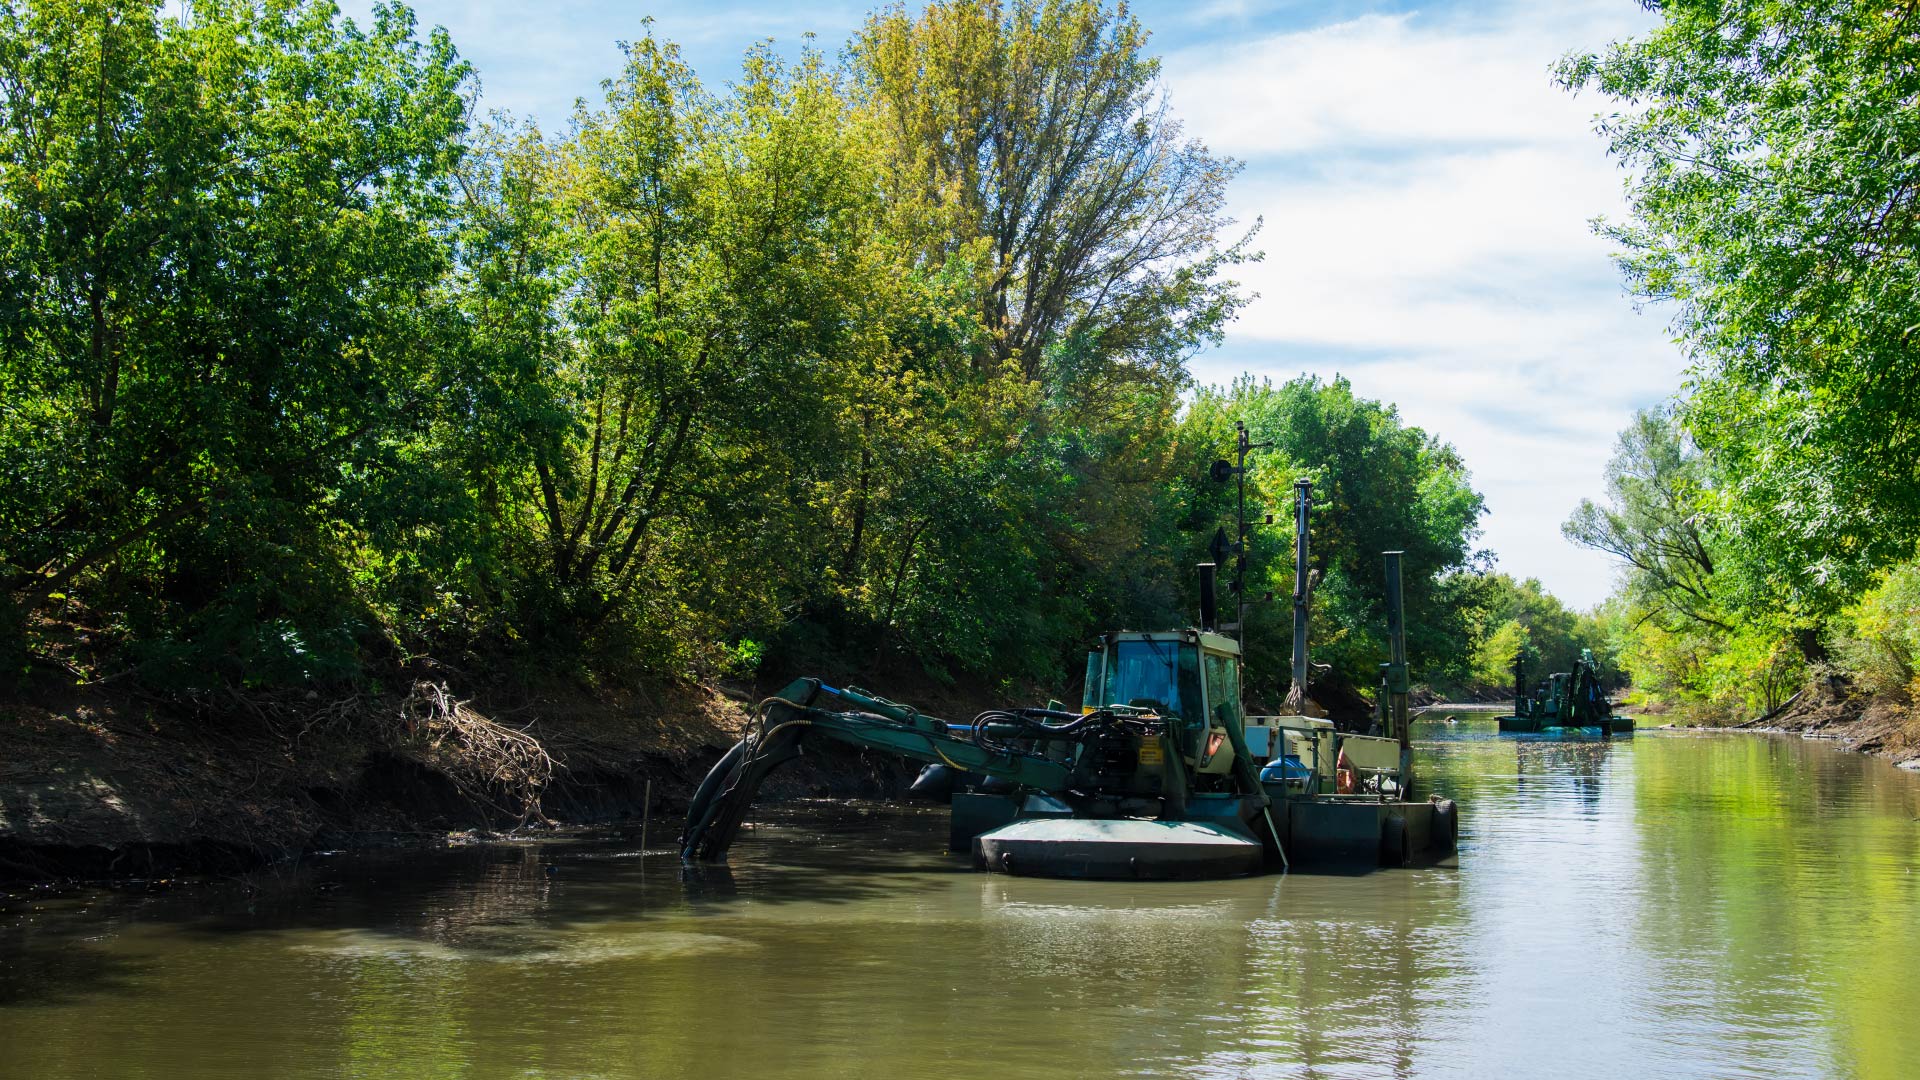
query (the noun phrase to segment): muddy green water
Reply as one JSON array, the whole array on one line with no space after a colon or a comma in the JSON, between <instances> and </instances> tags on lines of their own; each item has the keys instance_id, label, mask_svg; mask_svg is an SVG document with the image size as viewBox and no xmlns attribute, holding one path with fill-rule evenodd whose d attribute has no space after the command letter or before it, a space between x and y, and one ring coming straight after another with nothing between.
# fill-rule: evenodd
<instances>
[{"instance_id":1,"label":"muddy green water","mask_svg":"<svg viewBox=\"0 0 1920 1080\"><path fill-rule=\"evenodd\" d=\"M655 851L612 835L404 855L328 857L261 879L259 891L199 886L145 899L112 894L14 900L0 907L0 1077L355 1077L878 1077L1920 1077L1920 1048L1911 1035L1920 996L1920 776L1796 739L1645 734L1609 743L1502 737L1479 725L1426 729L1419 758L1434 784L1466 807L1458 865L1346 877L1308 874L1200 884L1071 883L976 874L942 852L942 817L915 809L802 805L774 810L736 849L732 875L684 881L665 842L677 823L657 821Z\"/></svg>"}]
</instances>

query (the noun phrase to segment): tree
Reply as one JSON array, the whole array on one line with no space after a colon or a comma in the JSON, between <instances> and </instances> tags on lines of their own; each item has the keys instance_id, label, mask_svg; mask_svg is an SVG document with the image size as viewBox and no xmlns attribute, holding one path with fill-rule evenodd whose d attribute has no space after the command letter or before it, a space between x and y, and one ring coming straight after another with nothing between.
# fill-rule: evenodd
<instances>
[{"instance_id":1,"label":"tree","mask_svg":"<svg viewBox=\"0 0 1920 1080\"><path fill-rule=\"evenodd\" d=\"M1684 408L1688 429L1719 467L1727 537L1763 569L1765 590L1814 615L1829 612L1863 587L1869 570L1909 554L1920 533L1920 173L1920 5L1839 0L1786 4L1754 0L1661 0L1662 25L1645 36L1563 61L1558 76L1569 89L1593 88L1624 106L1597 123L1629 175L1630 220L1600 227L1622 247L1621 266L1641 296L1675 305L1677 330L1694 363L1695 391Z\"/></svg>"},{"instance_id":2,"label":"tree","mask_svg":"<svg viewBox=\"0 0 1920 1080\"><path fill-rule=\"evenodd\" d=\"M917 664L936 677L1060 679L1091 632L1191 621L1193 562L1221 520L1223 493L1204 476L1240 417L1277 448L1256 462L1254 501L1275 507L1301 472L1319 482L1316 633L1344 679L1369 686L1382 646L1380 550L1406 549L1415 658L1428 671L1466 667L1478 499L1454 450L1338 381L1208 390L1184 404L1189 353L1221 332L1243 298L1225 273L1250 252L1225 236L1225 186L1237 167L1183 136L1159 95L1145 31L1124 7L1082 0L953 1L875 14L836 68L809 48L791 63L757 47L724 92L705 88L669 42L636 40L602 98L557 135L506 115L470 125L470 74L441 33L419 39L406 9L382 5L365 31L319 0L205 0L167 17L156 0L0 4L0 568L11 648L28 624L40 646L85 621L176 682L280 686L381 672L430 654L482 670L699 676L763 656L854 673ZM1249 584L1280 586L1259 550ZM1254 637L1285 632L1256 608Z\"/></svg>"},{"instance_id":3,"label":"tree","mask_svg":"<svg viewBox=\"0 0 1920 1080\"><path fill-rule=\"evenodd\" d=\"M812 52L788 66L763 49L749 54L740 83L724 98L709 96L671 44L647 37L629 46L622 76L607 83L604 108L577 113L572 138L551 143L531 131L496 125L466 184L477 214L495 224L473 238L470 302L500 350L529 357L545 389L534 397L528 491L510 506L525 524L523 569L528 611L561 641L614 630L645 636L653 662L688 662L693 644L775 620L772 611L815 588L842 545L829 538L834 490L860 439L843 421L873 402L869 384L898 356L891 330L904 293L881 246L871 146L833 73Z\"/></svg>"},{"instance_id":4,"label":"tree","mask_svg":"<svg viewBox=\"0 0 1920 1080\"><path fill-rule=\"evenodd\" d=\"M1094 0L951 0L927 5L916 17L898 5L872 17L850 47L850 58L865 104L876 116L887 154L889 194L905 215L904 231L924 266L939 267L955 257L978 266L977 302L992 345L980 358L991 371L1011 362L1030 380L1041 379L1050 364L1140 365L1161 378L1182 381L1184 353L1218 333L1242 299L1219 271L1247 257L1246 240L1221 248L1226 184L1237 168L1183 135L1157 91L1158 60L1144 53L1147 33L1134 16ZM1049 361L1049 348L1071 342L1068 355Z\"/></svg>"},{"instance_id":5,"label":"tree","mask_svg":"<svg viewBox=\"0 0 1920 1080\"><path fill-rule=\"evenodd\" d=\"M1783 688L1803 675L1806 663L1825 658L1815 624L1765 591L1766 570L1750 561L1749 549L1725 541L1718 475L1713 462L1688 440L1671 409L1642 410L1623 433L1607 471L1609 500L1605 507L1585 500L1562 527L1569 540L1616 556L1625 569L1619 594L1627 642L1620 656L1641 691L1708 710L1725 719L1747 705L1769 710L1783 698Z\"/></svg>"},{"instance_id":6,"label":"tree","mask_svg":"<svg viewBox=\"0 0 1920 1080\"><path fill-rule=\"evenodd\" d=\"M1627 566L1626 595L1646 613L1670 629L1689 623L1725 632L1733 629L1716 595L1715 559L1703 521L1710 512L1712 491L1705 460L1687 438L1670 410L1660 408L1637 411L1631 425L1622 433L1606 472L1609 506L1583 500L1561 529L1571 542L1612 555Z\"/></svg>"},{"instance_id":7,"label":"tree","mask_svg":"<svg viewBox=\"0 0 1920 1080\"><path fill-rule=\"evenodd\" d=\"M328 3L204 2L164 19L155 1L0 3L0 431L7 481L0 493L0 578L18 614L87 579L109 574L151 634L183 633L256 673L351 664L353 616L342 607L346 569L333 521L354 517L340 480L373 465L431 409L445 327L431 287L447 266L434 230L447 217L447 173L458 156L468 72L442 33L420 42L405 8L379 5L369 30L341 21Z\"/></svg>"},{"instance_id":8,"label":"tree","mask_svg":"<svg viewBox=\"0 0 1920 1080\"><path fill-rule=\"evenodd\" d=\"M1473 597L1469 616L1473 623L1473 680L1480 688L1512 686L1515 656L1524 655L1529 687L1555 672L1570 672L1585 650L1593 650L1602 681L1616 681L1608 632L1600 618L1570 610L1560 600L1547 592L1537 579L1517 580L1504 573L1487 573L1459 583L1458 594Z\"/></svg>"},{"instance_id":9,"label":"tree","mask_svg":"<svg viewBox=\"0 0 1920 1080\"><path fill-rule=\"evenodd\" d=\"M1184 137L1156 92L1158 61L1145 53L1146 32L1126 11L1091 2L999 3L956 0L911 13L899 5L873 16L848 50L854 93L880 156L887 233L906 259L899 271L939 299L907 310L964 310L966 319L913 317L893 335L903 356L877 378L857 410L861 458L848 497L851 542L839 568L851 604L904 643L951 655L997 656L1001 667L1035 673L1057 672L1063 649L1100 622L1167 606L1172 586L1137 588L1167 575L1145 542L1159 520L1187 354L1218 334L1242 300L1224 270L1249 256L1245 241L1223 245L1225 185L1237 168Z\"/></svg>"},{"instance_id":10,"label":"tree","mask_svg":"<svg viewBox=\"0 0 1920 1080\"><path fill-rule=\"evenodd\" d=\"M1303 476L1314 481L1310 566L1317 583L1310 631L1315 661L1332 664L1338 677L1353 687L1372 687L1386 650L1383 551L1403 550L1403 581L1410 654L1417 677L1431 679L1465 676L1471 661L1470 597L1458 572L1479 567L1485 559L1471 547L1485 505L1453 447L1402 421L1392 406L1359 397L1346 380L1302 376L1280 386L1246 377L1225 388L1202 390L1183 421L1183 434L1215 454L1230 444L1231 421L1245 421L1254 441L1273 444L1250 459L1249 515L1273 513L1277 522L1291 520L1292 481ZM1248 593L1291 594L1291 542L1281 529L1264 529L1251 555ZM1268 641L1290 637L1290 617L1282 604L1250 607L1249 635ZM1215 489L1192 518L1202 545L1226 516L1225 493ZM1277 697L1289 677L1283 666L1267 665L1253 676Z\"/></svg>"},{"instance_id":11,"label":"tree","mask_svg":"<svg viewBox=\"0 0 1920 1080\"><path fill-rule=\"evenodd\" d=\"M1529 629L1517 620L1509 619L1499 623L1478 642L1474 651L1473 678L1484 686L1496 686L1512 682L1516 666L1532 681L1536 681L1541 671L1538 662L1538 650L1533 646ZM1524 681L1517 689L1527 689Z\"/></svg>"}]
</instances>

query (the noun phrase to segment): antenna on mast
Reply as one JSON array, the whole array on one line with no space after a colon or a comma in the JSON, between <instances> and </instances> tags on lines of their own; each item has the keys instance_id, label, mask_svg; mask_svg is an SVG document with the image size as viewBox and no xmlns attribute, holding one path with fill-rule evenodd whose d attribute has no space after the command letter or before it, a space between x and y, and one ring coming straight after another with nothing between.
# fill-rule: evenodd
<instances>
[{"instance_id":1,"label":"antenna on mast","mask_svg":"<svg viewBox=\"0 0 1920 1080\"><path fill-rule=\"evenodd\" d=\"M1228 588L1235 597L1235 621L1221 630L1232 629L1244 655L1246 609L1249 602L1246 593L1246 574L1251 526L1247 523L1245 502L1247 469L1246 460L1251 451L1273 446L1272 441L1252 442L1243 420L1235 422L1236 437L1235 461L1216 459L1209 472L1215 482L1225 483L1228 479L1237 479L1236 528L1232 538L1226 537L1224 528L1217 532L1211 546L1215 564L1224 563L1228 554L1233 557ZM1271 515L1267 515L1264 523L1271 524Z\"/></svg>"}]
</instances>

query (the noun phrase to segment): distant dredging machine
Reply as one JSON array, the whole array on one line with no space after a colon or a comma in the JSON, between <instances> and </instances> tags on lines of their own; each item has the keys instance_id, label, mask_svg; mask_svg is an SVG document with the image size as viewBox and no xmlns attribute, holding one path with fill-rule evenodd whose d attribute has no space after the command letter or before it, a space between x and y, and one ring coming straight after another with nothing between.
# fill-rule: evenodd
<instances>
[{"instance_id":1,"label":"distant dredging machine","mask_svg":"<svg viewBox=\"0 0 1920 1080\"><path fill-rule=\"evenodd\" d=\"M1525 653L1516 656L1514 663L1515 689L1514 714L1496 718L1501 733L1541 733L1596 729L1602 738L1633 733L1636 724L1632 717L1614 715L1608 698L1600 683L1597 667L1591 649L1584 649L1570 672L1554 673L1540 683L1531 697L1527 693L1525 679Z\"/></svg>"}]
</instances>

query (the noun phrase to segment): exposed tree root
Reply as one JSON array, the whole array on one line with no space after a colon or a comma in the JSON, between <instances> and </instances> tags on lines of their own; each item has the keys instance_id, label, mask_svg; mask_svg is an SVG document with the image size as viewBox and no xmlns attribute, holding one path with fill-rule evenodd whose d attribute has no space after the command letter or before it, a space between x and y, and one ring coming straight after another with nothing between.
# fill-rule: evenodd
<instances>
[{"instance_id":1,"label":"exposed tree root","mask_svg":"<svg viewBox=\"0 0 1920 1080\"><path fill-rule=\"evenodd\" d=\"M454 699L443 682L417 681L399 707L400 727L393 733L397 743L424 751L424 756L451 781L467 800L523 825L531 819L547 823L540 801L554 774L554 762L541 742L525 731L506 726L470 708L469 702Z\"/></svg>"}]
</instances>

